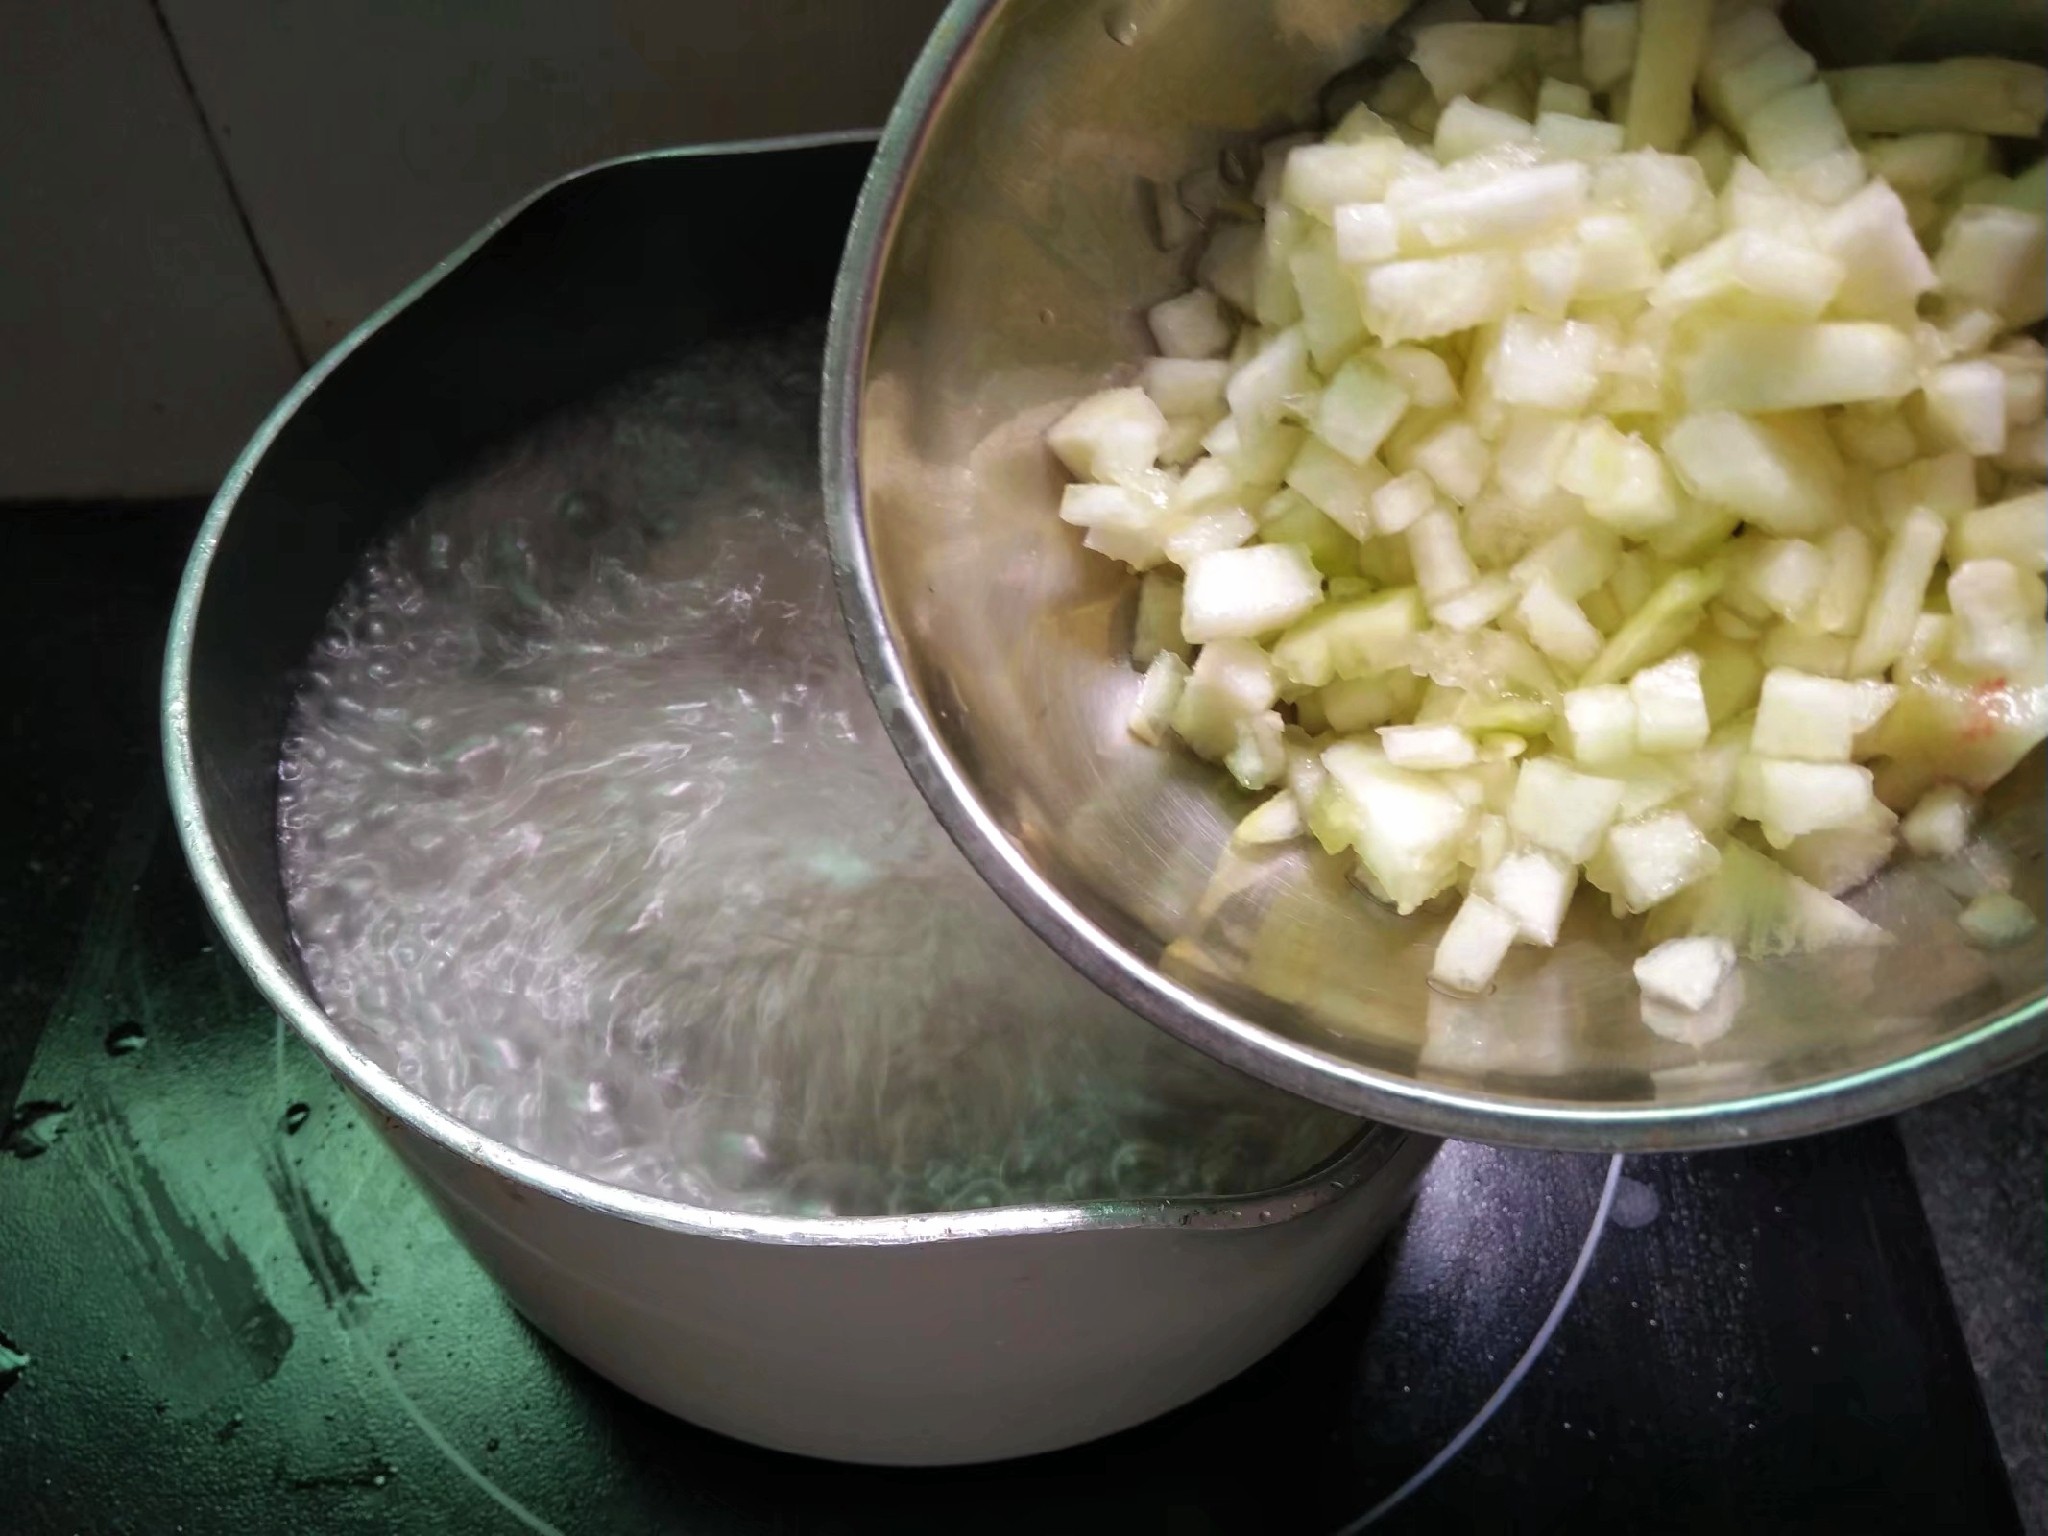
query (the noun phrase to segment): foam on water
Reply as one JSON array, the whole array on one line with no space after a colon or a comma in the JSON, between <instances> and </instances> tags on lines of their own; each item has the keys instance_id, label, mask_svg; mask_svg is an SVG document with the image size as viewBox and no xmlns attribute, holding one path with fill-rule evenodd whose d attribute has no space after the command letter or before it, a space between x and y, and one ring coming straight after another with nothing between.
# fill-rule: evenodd
<instances>
[{"instance_id":1,"label":"foam on water","mask_svg":"<svg viewBox=\"0 0 2048 1536\"><path fill-rule=\"evenodd\" d=\"M294 709L281 763L280 832L289 908L305 970L324 1007L388 1071L479 1130L573 1170L660 1196L744 1211L855 1215L1103 1197L1256 1191L1304 1171L1346 1135L1349 1123L1229 1075L1111 1004L1052 957L978 880L938 827L892 753L853 666L834 600L813 468L818 334L811 329L704 350L683 366L538 434L486 472L434 499L371 556L334 611Z\"/></svg>"}]
</instances>

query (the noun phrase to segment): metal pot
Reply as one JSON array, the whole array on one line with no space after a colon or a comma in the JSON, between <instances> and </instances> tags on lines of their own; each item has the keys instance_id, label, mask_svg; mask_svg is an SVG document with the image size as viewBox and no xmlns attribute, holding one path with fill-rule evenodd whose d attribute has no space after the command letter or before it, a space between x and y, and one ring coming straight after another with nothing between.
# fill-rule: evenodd
<instances>
[{"instance_id":1,"label":"metal pot","mask_svg":"<svg viewBox=\"0 0 2048 1536\"><path fill-rule=\"evenodd\" d=\"M702 341L820 313L869 143L846 139L652 155L603 166L556 183L508 213L356 331L298 385L261 428L226 480L199 537L176 607L165 672L165 745L175 821L201 891L230 947L273 1004L341 1079L521 1310L572 1353L637 1395L710 1428L780 1449L875 1463L954 1463L1054 1449L1150 1418L1239 1372L1303 1322L1347 1279L1401 1209L1434 1143L1378 1127L1359 1127L1333 1159L1281 1188L1222 1198L1144 1200L869 1219L776 1219L688 1208L576 1176L479 1134L400 1085L320 1010L297 966L280 889L275 826L279 737L295 676L341 586L371 542L433 489L553 413Z\"/></svg>"},{"instance_id":2,"label":"metal pot","mask_svg":"<svg viewBox=\"0 0 2048 1536\"><path fill-rule=\"evenodd\" d=\"M1397 1L954 0L883 136L842 269L830 346L825 451L829 507L842 593L864 670L905 761L943 822L991 884L1061 954L1115 997L1189 1043L1303 1097L1416 1129L1502 1143L1603 1150L1701 1146L1809 1132L1905 1107L2015 1063L2048 1046L2044 938L1998 957L1971 950L1954 925L1955 899L1910 869L1856 898L1900 937L1890 950L1799 957L1749 967L1746 1003L1732 1032L1703 1050L1661 1039L1639 1023L1627 936L1585 911L1556 951L1519 951L1489 998L1463 1002L1432 993L1424 980L1443 918L1399 919L1349 889L1332 862L1296 850L1254 856L1230 849L1228 830L1248 806L1203 765L1137 745L1123 729L1138 680L1126 663L1132 585L1055 517L1062 478L1041 437L1062 406L1145 355L1142 308L1187 288L1196 244L1152 216L1183 178L1228 157L1243 169L1263 136L1315 119L1321 88L1366 57L1407 7ZM2039 1L1927 6L1794 1L1789 20L1832 63L1964 51L2038 52ZM2040 752L1991 800L1977 851L2014 869L2016 889L2040 906L2044 808Z\"/></svg>"}]
</instances>

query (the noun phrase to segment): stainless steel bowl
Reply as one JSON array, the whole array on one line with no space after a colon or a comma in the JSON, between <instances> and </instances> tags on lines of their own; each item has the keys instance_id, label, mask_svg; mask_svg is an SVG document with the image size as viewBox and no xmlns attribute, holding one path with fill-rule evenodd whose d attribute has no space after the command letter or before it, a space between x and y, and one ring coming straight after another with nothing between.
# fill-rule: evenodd
<instances>
[{"instance_id":1,"label":"stainless steel bowl","mask_svg":"<svg viewBox=\"0 0 2048 1536\"><path fill-rule=\"evenodd\" d=\"M1207 1198L1128 1200L869 1219L783 1219L692 1208L583 1178L478 1133L408 1089L324 1014L305 984L286 925L276 839L278 745L295 676L341 587L371 543L426 495L538 423L711 336L744 337L820 316L868 142L644 156L567 178L510 212L349 337L290 393L239 459L205 521L180 594L166 661L164 737L174 816L200 890L231 949L274 1006L343 1082L522 1312L571 1352L636 1395L713 1429L780 1449L861 1461L940 1464L1044 1451L1128 1426L1177 1405L1247 1367L1329 1300L1404 1207L1433 1142L1384 1128L1335 1126L1336 1155L1279 1188ZM1050 997L1070 975L1028 942L1011 983L1021 997ZM851 653L816 663L852 669Z\"/></svg>"},{"instance_id":2,"label":"stainless steel bowl","mask_svg":"<svg viewBox=\"0 0 2048 1536\"><path fill-rule=\"evenodd\" d=\"M1184 1040L1295 1093L1395 1124L1494 1141L1592 1150L1696 1146L1807 1132L1903 1107L2012 1064L2048 1046L2043 942L1987 957L1961 941L1948 893L1909 870L1858 897L1901 936L1894 948L1755 965L1737 1027L1703 1051L1667 1042L1640 1026L1624 936L1582 911L1556 952L1518 951L1490 998L1458 1003L1425 987L1440 920L1395 918L1349 890L1331 862L1301 852L1229 854L1226 832L1246 807L1206 766L1128 740L1130 584L1053 515L1061 476L1039 438L1063 403L1110 380L1145 352L1140 309L1186 287L1191 249L1169 247L1148 215L1155 190L1287 126L1314 122L1320 87L1366 54L1404 7L1387 0L954 0L891 119L855 223L834 308L824 453L841 592L865 671L900 750L942 820L991 884L1058 952L1116 997ZM2038 52L2040 2L1935 5L1794 3L1791 22L1834 61L1963 49ZM1982 835L2040 906L2044 793L2039 752L1993 801Z\"/></svg>"}]
</instances>

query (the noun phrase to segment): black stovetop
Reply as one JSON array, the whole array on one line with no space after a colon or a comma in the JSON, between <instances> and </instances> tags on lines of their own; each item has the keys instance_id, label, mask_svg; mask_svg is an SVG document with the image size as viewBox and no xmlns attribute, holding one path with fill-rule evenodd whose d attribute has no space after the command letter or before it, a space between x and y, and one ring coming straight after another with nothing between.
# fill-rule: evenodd
<instances>
[{"instance_id":1,"label":"black stovetop","mask_svg":"<svg viewBox=\"0 0 2048 1536\"><path fill-rule=\"evenodd\" d=\"M1095 1524L1144 1532L1337 1531L1403 1482L1472 1420L1535 1338L1585 1243L1606 1160L1448 1145L1395 1238L1322 1317L1253 1371L1184 1410L1096 1445L1016 1464L923 1473L838 1467L752 1450L670 1420L595 1379L523 1324L480 1273L314 1060L271 1016L212 938L171 836L156 759L155 696L161 639L195 506L13 508L0 513L14 596L0 615L0 645L13 660L0 888L0 1106L14 1107L0 1171L0 1340L30 1360L0 1387L0 1529L13 1533L480 1532L1031 1531ZM2048 1271L2041 1218L2048 1073L2033 1069L1909 1117L1788 1145L1628 1161L1580 1291L1524 1380L1471 1442L1377 1528L1385 1530L2048 1531Z\"/></svg>"}]
</instances>

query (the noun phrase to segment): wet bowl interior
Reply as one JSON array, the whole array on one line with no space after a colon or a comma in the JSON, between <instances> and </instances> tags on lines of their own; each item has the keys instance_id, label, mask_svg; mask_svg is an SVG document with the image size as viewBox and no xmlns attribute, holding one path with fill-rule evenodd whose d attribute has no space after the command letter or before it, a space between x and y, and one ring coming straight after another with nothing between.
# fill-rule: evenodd
<instances>
[{"instance_id":1,"label":"wet bowl interior","mask_svg":"<svg viewBox=\"0 0 2048 1536\"><path fill-rule=\"evenodd\" d=\"M716 1430L781 1449L862 1461L933 1464L1023 1454L1081 1441L1156 1415L1242 1370L1312 1315L1351 1275L1402 1208L1433 1142L1289 1102L1246 1080L1316 1144L1276 1189L867 1218L746 1215L682 1204L579 1175L478 1132L411 1091L376 1053L323 1013L300 970L281 888L277 840L279 743L296 680L342 587L372 544L435 492L639 375L714 348L820 330L834 265L871 143L844 141L645 156L569 177L515 209L350 337L281 403L231 473L205 523L181 592L166 663L165 744L175 818L198 884L229 946L272 1003L343 1081L521 1311L573 1353L635 1394ZM1090 1006L1111 1007L1020 931L1022 954ZM808 427L792 443L797 483L815 482ZM834 624L841 656L817 661L851 675L854 662ZM1110 1020L1155 1043L1142 1020ZM906 780L898 798L924 815ZM968 895L987 895L962 865Z\"/></svg>"},{"instance_id":2,"label":"wet bowl interior","mask_svg":"<svg viewBox=\"0 0 2048 1536\"><path fill-rule=\"evenodd\" d=\"M1217 1056L1304 1096L1399 1124L1491 1141L1585 1148L1668 1148L1808 1132L1925 1099L2022 1059L2048 1044L2043 938L1996 956L1969 947L1955 926L1956 899L1921 872L1899 869L1856 898L1900 937L1896 946L1755 964L1735 1029L1703 1050L1666 1041L1640 1026L1626 934L1581 909L1557 951L1518 950L1487 999L1457 1002L1424 983L1443 918L1398 918L1349 889L1333 861L1301 852L1231 854L1227 832L1250 805L1205 764L1135 744L1123 729L1138 679L1126 662L1135 584L1054 516L1062 478L1041 437L1065 403L1116 378L1147 350L1141 309L1186 288L1196 244L1167 238L1153 215L1157 193L1228 152L1247 165L1260 137L1318 122L1319 91L1366 56L1404 9L1396 0L1262 0L1220 5L1148 0L955 0L890 122L850 243L835 306L824 450L840 586L864 666L897 744L941 818L990 882L1059 952L1132 1008ZM2040 2L1928 5L1793 0L1788 22L1828 63L1989 50L2036 56L2045 14ZM1991 800L1979 836L2038 909L2042 899L2043 784L2038 750Z\"/></svg>"}]
</instances>

